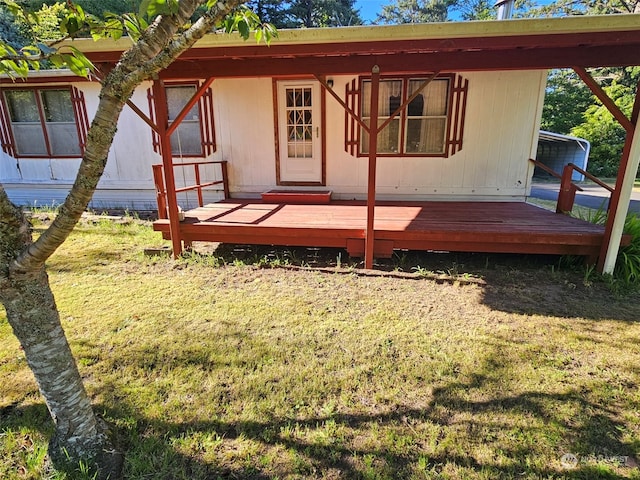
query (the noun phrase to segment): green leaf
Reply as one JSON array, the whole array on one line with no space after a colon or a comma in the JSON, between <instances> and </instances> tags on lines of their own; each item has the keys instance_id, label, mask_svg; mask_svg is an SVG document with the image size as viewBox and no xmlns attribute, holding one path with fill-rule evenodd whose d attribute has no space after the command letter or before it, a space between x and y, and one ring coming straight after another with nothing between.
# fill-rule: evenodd
<instances>
[{"instance_id":1,"label":"green leaf","mask_svg":"<svg viewBox=\"0 0 640 480\"><path fill-rule=\"evenodd\" d=\"M117 40L123 36L124 30L124 26L122 22L119 18L109 18L106 22L104 28L105 30L104 35L115 40Z\"/></svg>"},{"instance_id":2,"label":"green leaf","mask_svg":"<svg viewBox=\"0 0 640 480\"><path fill-rule=\"evenodd\" d=\"M78 18L73 15L71 15L62 20L60 25L60 29L63 34L72 36L76 34L80 29L80 25L78 22Z\"/></svg>"},{"instance_id":3,"label":"green leaf","mask_svg":"<svg viewBox=\"0 0 640 480\"><path fill-rule=\"evenodd\" d=\"M124 26L129 36L135 41L137 41L142 33L148 26L148 24L144 18L137 15L131 14L123 15L124 21Z\"/></svg>"},{"instance_id":4,"label":"green leaf","mask_svg":"<svg viewBox=\"0 0 640 480\"><path fill-rule=\"evenodd\" d=\"M206 6L209 10L210 9L217 3L217 0L208 0Z\"/></svg>"},{"instance_id":5,"label":"green leaf","mask_svg":"<svg viewBox=\"0 0 640 480\"><path fill-rule=\"evenodd\" d=\"M61 54L64 60L67 67L75 74L79 76L86 77L88 76L88 71L84 63L71 54Z\"/></svg>"},{"instance_id":6,"label":"green leaf","mask_svg":"<svg viewBox=\"0 0 640 480\"><path fill-rule=\"evenodd\" d=\"M39 12L26 12L26 18L27 22L33 24L31 25L36 25L40 23L40 19L38 13Z\"/></svg>"},{"instance_id":7,"label":"green leaf","mask_svg":"<svg viewBox=\"0 0 640 480\"><path fill-rule=\"evenodd\" d=\"M138 16L142 17L146 15L147 13L148 7L149 9L150 0L142 0L139 7Z\"/></svg>"},{"instance_id":8,"label":"green leaf","mask_svg":"<svg viewBox=\"0 0 640 480\"><path fill-rule=\"evenodd\" d=\"M49 59L53 65L57 68L61 68L65 66L65 61L62 55L60 54L54 54L49 57Z\"/></svg>"},{"instance_id":9,"label":"green leaf","mask_svg":"<svg viewBox=\"0 0 640 480\"><path fill-rule=\"evenodd\" d=\"M223 25L225 33L230 33L233 31L236 24L236 20L234 16L228 16L223 20Z\"/></svg>"},{"instance_id":10,"label":"green leaf","mask_svg":"<svg viewBox=\"0 0 640 480\"><path fill-rule=\"evenodd\" d=\"M241 19L237 24L238 31L243 39L245 40L249 38L250 32L250 28L246 20L245 19Z\"/></svg>"},{"instance_id":11,"label":"green leaf","mask_svg":"<svg viewBox=\"0 0 640 480\"><path fill-rule=\"evenodd\" d=\"M18 76L23 78L27 77L29 70L27 62L23 61L3 60L0 63L0 70L12 77Z\"/></svg>"},{"instance_id":12,"label":"green leaf","mask_svg":"<svg viewBox=\"0 0 640 480\"><path fill-rule=\"evenodd\" d=\"M75 13L76 18L77 16L78 21L83 22L87 16L81 6L77 4L73 4L72 9Z\"/></svg>"},{"instance_id":13,"label":"green leaf","mask_svg":"<svg viewBox=\"0 0 640 480\"><path fill-rule=\"evenodd\" d=\"M80 51L74 47L70 47L73 53L69 54L61 54L61 57L68 68L74 73L79 76L86 77L88 76L89 72L95 68L91 61Z\"/></svg>"},{"instance_id":14,"label":"green leaf","mask_svg":"<svg viewBox=\"0 0 640 480\"><path fill-rule=\"evenodd\" d=\"M268 46L272 39L277 37L277 30L272 24L262 23L259 16L245 6L241 6L236 12L229 15L223 19L221 26L227 34L237 30L241 37L246 40L250 35L252 31L258 43L264 41Z\"/></svg>"},{"instance_id":15,"label":"green leaf","mask_svg":"<svg viewBox=\"0 0 640 480\"><path fill-rule=\"evenodd\" d=\"M179 6L177 0L148 0L148 4L146 8L146 13L149 18L153 18L159 15L172 15L178 12Z\"/></svg>"},{"instance_id":16,"label":"green leaf","mask_svg":"<svg viewBox=\"0 0 640 480\"><path fill-rule=\"evenodd\" d=\"M40 57L42 53L40 49L36 46L32 45L28 45L21 48L20 52L23 56L27 57L28 60L32 59L36 57Z\"/></svg>"},{"instance_id":17,"label":"green leaf","mask_svg":"<svg viewBox=\"0 0 640 480\"><path fill-rule=\"evenodd\" d=\"M270 45L272 39L278 37L278 33L277 30L274 25L270 24L263 24L262 27L261 31L263 34L266 45Z\"/></svg>"},{"instance_id":18,"label":"green leaf","mask_svg":"<svg viewBox=\"0 0 640 480\"><path fill-rule=\"evenodd\" d=\"M85 56L85 54L75 47L73 46L68 47L72 50L74 57L83 63L83 64L87 69L94 70L95 68L94 64Z\"/></svg>"},{"instance_id":19,"label":"green leaf","mask_svg":"<svg viewBox=\"0 0 640 480\"><path fill-rule=\"evenodd\" d=\"M12 15L17 16L24 12L23 11L22 7L15 2L11 0L4 0L4 2L7 7Z\"/></svg>"}]
</instances>

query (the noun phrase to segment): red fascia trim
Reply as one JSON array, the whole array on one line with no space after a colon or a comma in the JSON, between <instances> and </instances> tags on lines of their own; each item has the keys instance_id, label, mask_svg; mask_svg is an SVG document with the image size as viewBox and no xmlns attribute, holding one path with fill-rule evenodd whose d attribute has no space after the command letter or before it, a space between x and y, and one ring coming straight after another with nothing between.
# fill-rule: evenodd
<instances>
[{"instance_id":1,"label":"red fascia trim","mask_svg":"<svg viewBox=\"0 0 640 480\"><path fill-rule=\"evenodd\" d=\"M553 49L564 48L614 47L619 48L627 44L638 46L638 30L626 31L554 34L465 37L430 39L390 40L355 42L339 42L312 44L264 45L249 44L241 46L231 46L192 48L181 55L178 60L205 60L227 58L277 58L283 56L291 57L308 56L319 56L378 55L405 53L444 53L460 51L488 52L493 50L508 51L521 51L526 49L549 48ZM105 52L86 52L87 57L95 62L117 62L120 58L122 51L107 51Z\"/></svg>"}]
</instances>

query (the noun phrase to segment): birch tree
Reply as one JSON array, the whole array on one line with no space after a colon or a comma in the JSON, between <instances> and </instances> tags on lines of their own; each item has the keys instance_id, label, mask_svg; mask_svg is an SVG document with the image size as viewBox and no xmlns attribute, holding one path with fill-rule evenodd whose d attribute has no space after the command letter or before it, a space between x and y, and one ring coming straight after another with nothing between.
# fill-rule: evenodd
<instances>
[{"instance_id":1,"label":"birch tree","mask_svg":"<svg viewBox=\"0 0 640 480\"><path fill-rule=\"evenodd\" d=\"M103 173L121 111L136 87L168 66L181 54L212 29L223 27L226 31L238 30L246 40L251 29L257 28L256 38L268 39L274 33L269 25L261 25L257 17L247 10L239 9L243 0L144 0L142 15L111 16L106 22L100 22L69 1L60 29L66 38L89 35L118 38L127 33L132 39L132 44L102 81L99 105L87 136L86 148L73 186L49 228L35 240L28 219L20 207L13 204L0 183L0 301L5 308L8 321L20 343L55 425L55 432L49 444L49 454L54 463L69 460L74 462L87 461L94 465L101 477L118 478L123 458L114 448L104 426L94 412L64 332L45 268L45 262L68 237L88 204ZM39 68L40 61L47 60L58 66L67 66L76 73L86 75L92 66L82 53L59 42L51 44L34 40L33 44L17 48L0 39L0 73L26 77L30 68ZM13 0L1 0L14 15L33 21ZM197 20L191 24L195 12L202 12Z\"/></svg>"}]
</instances>

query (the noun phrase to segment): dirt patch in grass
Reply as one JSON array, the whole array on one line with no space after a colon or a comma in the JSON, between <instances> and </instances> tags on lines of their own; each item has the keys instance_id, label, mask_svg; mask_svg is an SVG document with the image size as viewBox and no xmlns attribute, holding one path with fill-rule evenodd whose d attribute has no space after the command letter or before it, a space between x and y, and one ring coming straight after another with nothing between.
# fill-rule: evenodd
<instances>
[{"instance_id":1,"label":"dirt patch in grass","mask_svg":"<svg viewBox=\"0 0 640 480\"><path fill-rule=\"evenodd\" d=\"M69 340L97 411L117 426L126 452L126 478L189 479L239 478L244 479L395 479L399 478L546 479L640 478L635 463L640 454L640 297L637 293L615 294L600 278L559 257L398 253L393 259L380 261L375 272L364 271L344 251L201 245L180 260L142 255L143 248L163 244L145 223L116 224L102 221L83 223L47 266ZM54 478L42 456L50 430L47 413L8 324L0 312L0 374L4 380L0 396L0 478Z\"/></svg>"}]
</instances>

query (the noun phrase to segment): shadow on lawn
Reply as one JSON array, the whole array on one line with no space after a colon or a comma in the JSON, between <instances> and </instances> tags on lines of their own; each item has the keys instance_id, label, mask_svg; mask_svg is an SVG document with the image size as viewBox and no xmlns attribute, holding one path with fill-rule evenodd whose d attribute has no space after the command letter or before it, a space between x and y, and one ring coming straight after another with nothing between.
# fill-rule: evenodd
<instances>
[{"instance_id":1,"label":"shadow on lawn","mask_svg":"<svg viewBox=\"0 0 640 480\"><path fill-rule=\"evenodd\" d=\"M579 392L556 394L533 392L481 401L466 401L462 393L495 381L492 375L477 374L468 382L454 382L434 390L430 406L421 409L397 408L390 412L377 414L349 415L338 414L302 419L278 419L269 421L226 423L213 420L189 423L173 423L133 416L128 406L96 406L96 410L113 419L125 419L127 427L121 429L120 436L126 459L127 478L182 479L238 479L303 478L363 479L376 478L408 478L424 455L414 448L399 452L386 448L366 448L351 444L324 444L298 440L280 433L293 425L297 428L314 430L329 421L356 431L369 430L374 423L380 432L401 424L419 428L420 423L429 422L443 429L451 427L464 428L475 444L485 441L480 436L486 426L491 429L502 428L498 420L508 413L527 414L546 424L558 424L565 442L583 449L578 455L600 454L632 457L636 445L623 444L619 438L622 425L614 419L615 413L585 400L585 395ZM429 455L421 475L411 478L437 478L444 469L455 472L481 472L482 478L508 479L512 478L613 479L629 478L592 461L582 461L574 468L562 468L560 458L565 452L558 452L556 464L538 467L529 465L532 453L528 446L515 443L499 452L511 462L482 462L472 456L454 452ZM281 461L279 470L261 468L259 459L249 458L229 462L230 454L218 455L219 463L201 461L203 451L180 452L172 441L184 435L210 435L214 432L222 444L241 439L254 441L267 448L277 447L294 453L298 460L293 466ZM47 424L47 410L43 404L26 407L11 406L0 410L0 418L3 428L22 427L37 430ZM555 407L567 404L575 405L577 421L566 422L556 417ZM469 418L473 418L483 414L492 415L493 421L463 420ZM532 425L522 436L545 434ZM438 405L446 405L448 412L443 415ZM44 434L50 434L50 428L44 427ZM623 467L629 474L632 467Z\"/></svg>"},{"instance_id":2,"label":"shadow on lawn","mask_svg":"<svg viewBox=\"0 0 640 480\"><path fill-rule=\"evenodd\" d=\"M433 280L439 283L476 284L483 286L483 303L495 310L519 314L591 319L595 320L606 319L634 322L640 321L640 291L628 292L622 297L613 293L608 285L592 272L585 270L579 257L569 257L550 255L460 253L408 251L396 251L391 259L376 260L375 271L363 271L361 259L350 259L345 250L333 248L280 247L253 245L220 244L216 249L200 252L196 250L192 255L205 257L211 255L220 259L222 264L232 264L236 262L268 268L276 267L313 269L331 274L344 274L396 276L405 280Z\"/></svg>"}]
</instances>

